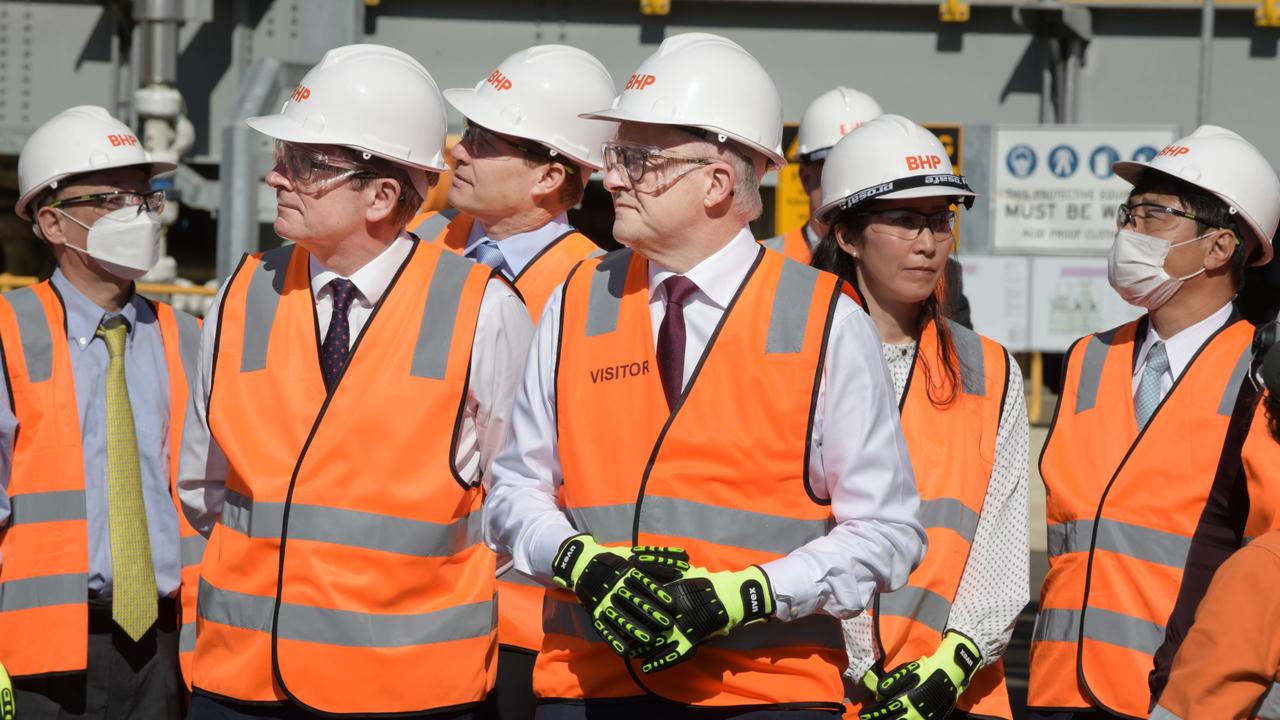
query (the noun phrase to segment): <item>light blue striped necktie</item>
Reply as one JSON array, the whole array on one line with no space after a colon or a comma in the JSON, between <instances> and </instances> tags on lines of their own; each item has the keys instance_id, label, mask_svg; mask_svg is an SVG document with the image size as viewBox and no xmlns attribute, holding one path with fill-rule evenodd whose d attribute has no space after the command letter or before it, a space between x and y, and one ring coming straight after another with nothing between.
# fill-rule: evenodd
<instances>
[{"instance_id":1,"label":"light blue striped necktie","mask_svg":"<svg viewBox=\"0 0 1280 720\"><path fill-rule=\"evenodd\" d=\"M1161 402L1163 395L1161 387L1163 376L1170 368L1165 345L1162 341L1157 341L1150 348L1134 400L1136 417L1140 430L1145 427Z\"/></svg>"},{"instance_id":2,"label":"light blue striped necktie","mask_svg":"<svg viewBox=\"0 0 1280 720\"><path fill-rule=\"evenodd\" d=\"M478 262L489 266L497 270L506 274L507 268L505 257L495 241L489 239L485 239L474 248L472 252L472 257Z\"/></svg>"}]
</instances>

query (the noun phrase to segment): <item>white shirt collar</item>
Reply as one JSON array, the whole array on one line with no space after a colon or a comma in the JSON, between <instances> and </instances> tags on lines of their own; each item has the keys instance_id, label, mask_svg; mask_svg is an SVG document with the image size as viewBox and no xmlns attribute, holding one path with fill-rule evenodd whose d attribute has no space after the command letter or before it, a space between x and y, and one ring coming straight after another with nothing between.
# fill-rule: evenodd
<instances>
[{"instance_id":1,"label":"white shirt collar","mask_svg":"<svg viewBox=\"0 0 1280 720\"><path fill-rule=\"evenodd\" d=\"M402 231L400 235L377 256L356 271L348 278L356 287L359 301L365 308L370 308L376 304L385 292L412 249L414 241L408 233ZM309 267L313 296L317 299L332 291L327 287L330 282L343 276L325 267L312 255L309 259Z\"/></svg>"},{"instance_id":2,"label":"white shirt collar","mask_svg":"<svg viewBox=\"0 0 1280 720\"><path fill-rule=\"evenodd\" d=\"M557 239L573 229L569 224L565 213L560 213L543 226L527 232L515 234L501 240L496 240L507 266L514 276L518 276L531 261L548 246ZM471 225L464 254L470 257L475 247L489 237L478 220Z\"/></svg>"},{"instance_id":3,"label":"white shirt collar","mask_svg":"<svg viewBox=\"0 0 1280 720\"><path fill-rule=\"evenodd\" d=\"M748 226L744 227L723 247L690 269L684 276L695 283L700 291L695 297L700 296L720 309L728 307L760 250ZM663 281L676 274L651 261L648 270L651 301L655 296Z\"/></svg>"},{"instance_id":4,"label":"white shirt collar","mask_svg":"<svg viewBox=\"0 0 1280 720\"><path fill-rule=\"evenodd\" d=\"M1232 313L1233 304L1229 302L1216 312L1167 339L1160 337L1153 324L1148 318L1146 335L1140 348L1134 370L1136 376L1144 369L1148 352L1154 343L1158 341L1164 342L1169 362L1169 372L1172 378L1177 380L1195 355L1214 332L1225 325Z\"/></svg>"}]
</instances>

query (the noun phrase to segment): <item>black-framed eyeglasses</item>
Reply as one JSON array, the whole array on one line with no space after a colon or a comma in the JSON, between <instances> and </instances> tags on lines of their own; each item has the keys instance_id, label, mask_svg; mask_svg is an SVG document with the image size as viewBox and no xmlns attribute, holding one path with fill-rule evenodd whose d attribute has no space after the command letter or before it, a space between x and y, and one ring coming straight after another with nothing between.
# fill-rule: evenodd
<instances>
[{"instance_id":1,"label":"black-framed eyeglasses","mask_svg":"<svg viewBox=\"0 0 1280 720\"><path fill-rule=\"evenodd\" d=\"M883 232L902 240L916 240L927 226L937 239L946 240L953 236L957 213L951 209L930 214L907 208L896 208L854 214L858 217L866 217Z\"/></svg>"},{"instance_id":2,"label":"black-framed eyeglasses","mask_svg":"<svg viewBox=\"0 0 1280 720\"><path fill-rule=\"evenodd\" d=\"M536 144L526 144L518 140L502 135L466 119L461 140L473 156L486 159L505 156L509 154L501 149L502 144L511 147L525 155L548 161L561 162L566 172L571 174L577 172L577 168L571 163L562 161L557 152Z\"/></svg>"},{"instance_id":3,"label":"black-framed eyeglasses","mask_svg":"<svg viewBox=\"0 0 1280 720\"><path fill-rule=\"evenodd\" d=\"M52 208L60 208L80 206L95 206L112 212L129 207L137 207L140 214L144 209L155 214L161 213L165 206L165 194L163 190L154 190L144 193L129 191L116 191L75 196L52 201L45 206Z\"/></svg>"},{"instance_id":4,"label":"black-framed eyeglasses","mask_svg":"<svg viewBox=\"0 0 1280 720\"><path fill-rule=\"evenodd\" d=\"M1176 224L1177 218L1185 218L1210 227L1219 227L1215 224L1208 222L1195 213L1154 203L1123 203L1118 206L1116 220L1117 228L1124 228L1132 223L1136 229L1145 230L1164 230L1172 228Z\"/></svg>"}]
</instances>

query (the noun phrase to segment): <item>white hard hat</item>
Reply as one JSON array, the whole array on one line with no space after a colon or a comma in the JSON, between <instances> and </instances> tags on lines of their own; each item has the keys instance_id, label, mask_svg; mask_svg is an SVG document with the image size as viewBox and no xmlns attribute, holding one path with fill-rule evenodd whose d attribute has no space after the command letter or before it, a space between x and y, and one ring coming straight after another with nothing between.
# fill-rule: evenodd
<instances>
[{"instance_id":1,"label":"white hard hat","mask_svg":"<svg viewBox=\"0 0 1280 720\"><path fill-rule=\"evenodd\" d=\"M134 166L148 166L151 176L176 169L174 163L153 161L132 129L112 116L102 107L86 105L73 107L56 115L33 132L22 149L18 163L19 199L14 207L16 212L23 220L30 220L29 204L46 189L57 187L58 182L71 176L110 169Z\"/></svg>"},{"instance_id":2,"label":"white hard hat","mask_svg":"<svg viewBox=\"0 0 1280 720\"><path fill-rule=\"evenodd\" d=\"M975 194L963 176L956 175L945 149L933 133L908 119L898 115L886 114L866 123L837 142L826 158L821 179L822 203L815 214L821 222L830 222L836 213L871 200L944 196L962 198L966 207L971 207Z\"/></svg>"},{"instance_id":3,"label":"white hard hat","mask_svg":"<svg viewBox=\"0 0 1280 720\"><path fill-rule=\"evenodd\" d=\"M764 156L778 169L787 163L781 147L782 128L780 96L772 79L756 59L740 46L723 37L706 33L685 33L668 37L655 53L645 60L629 79L621 95L614 100L611 108L582 115L589 118L692 127L708 131L719 141L732 140Z\"/></svg>"},{"instance_id":4,"label":"white hard hat","mask_svg":"<svg viewBox=\"0 0 1280 720\"><path fill-rule=\"evenodd\" d=\"M1241 220L1240 227L1246 243L1256 243L1262 249L1261 265L1273 257L1272 239L1280 222L1280 179L1267 161L1255 147L1238 134L1219 126L1203 125L1188 136L1175 141L1147 162L1126 161L1113 163L1114 173L1135 185L1146 171L1154 171L1168 175L1197 187L1217 197L1229 207L1230 213Z\"/></svg>"},{"instance_id":5,"label":"white hard hat","mask_svg":"<svg viewBox=\"0 0 1280 720\"><path fill-rule=\"evenodd\" d=\"M580 49L563 45L539 45L522 50L507 58L487 77L471 88L448 89L443 92L446 100L467 119L495 132L536 142L578 163L599 171L603 166L602 147L614 134L617 124L580 118L579 114L608 105L616 95L614 83L604 65L592 55Z\"/></svg>"},{"instance_id":6,"label":"white hard hat","mask_svg":"<svg viewBox=\"0 0 1280 720\"><path fill-rule=\"evenodd\" d=\"M807 107L802 116L798 132L798 159L805 162L815 162L824 159L829 151L842 137L863 124L883 114L883 109L872 97L859 91L840 86L826 92L819 96Z\"/></svg>"},{"instance_id":7,"label":"white hard hat","mask_svg":"<svg viewBox=\"0 0 1280 720\"><path fill-rule=\"evenodd\" d=\"M410 172L416 189L424 198L429 188L425 171L445 172L444 146L447 126L443 99L434 79L420 63L400 50L375 44L356 44L331 49L302 79L278 114L248 118L246 124L269 137L289 142L343 146L368 153L420 172Z\"/></svg>"}]
</instances>

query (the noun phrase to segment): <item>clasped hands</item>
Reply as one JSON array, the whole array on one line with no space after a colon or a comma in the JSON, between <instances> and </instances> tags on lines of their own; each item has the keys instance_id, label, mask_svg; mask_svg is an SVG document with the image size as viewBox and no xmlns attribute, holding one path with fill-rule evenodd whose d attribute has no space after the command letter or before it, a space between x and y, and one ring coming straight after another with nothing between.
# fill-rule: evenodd
<instances>
[{"instance_id":1,"label":"clasped hands","mask_svg":"<svg viewBox=\"0 0 1280 720\"><path fill-rule=\"evenodd\" d=\"M591 619L595 631L618 655L642 660L641 672L651 673L666 669L692 657L697 645L716 637L725 636L739 626L768 620L774 614L774 599L766 575L755 565L741 571L712 572L690 564L688 554L680 548L641 546L629 548L603 547L588 534L573 536L563 543L552 566L556 584L573 591Z\"/></svg>"}]
</instances>

